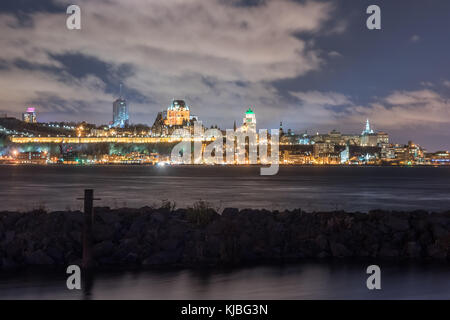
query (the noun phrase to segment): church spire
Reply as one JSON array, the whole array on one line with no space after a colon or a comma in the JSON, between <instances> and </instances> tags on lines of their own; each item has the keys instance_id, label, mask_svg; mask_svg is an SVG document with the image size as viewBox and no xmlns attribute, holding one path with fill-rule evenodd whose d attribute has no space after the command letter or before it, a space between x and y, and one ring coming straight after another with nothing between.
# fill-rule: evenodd
<instances>
[{"instance_id":1,"label":"church spire","mask_svg":"<svg viewBox=\"0 0 450 320\"><path fill-rule=\"evenodd\" d=\"M373 134L374 132L370 127L370 123L368 118L367 117L366 122L365 129L363 130L362 135L369 134Z\"/></svg>"}]
</instances>

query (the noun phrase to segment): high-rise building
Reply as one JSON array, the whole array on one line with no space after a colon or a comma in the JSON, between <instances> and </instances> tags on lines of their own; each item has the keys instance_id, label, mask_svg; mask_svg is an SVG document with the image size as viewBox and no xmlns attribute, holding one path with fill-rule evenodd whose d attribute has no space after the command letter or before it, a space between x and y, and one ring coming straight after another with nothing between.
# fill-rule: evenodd
<instances>
[{"instance_id":1,"label":"high-rise building","mask_svg":"<svg viewBox=\"0 0 450 320\"><path fill-rule=\"evenodd\" d=\"M118 127L122 128L128 125L129 124L129 120L128 107L125 99L120 98L116 100L115 100L113 104L113 127Z\"/></svg>"},{"instance_id":2,"label":"high-rise building","mask_svg":"<svg viewBox=\"0 0 450 320\"><path fill-rule=\"evenodd\" d=\"M31 107L28 107L26 112L22 113L22 121L29 123L36 123L37 121L36 115L35 108Z\"/></svg>"},{"instance_id":3,"label":"high-rise building","mask_svg":"<svg viewBox=\"0 0 450 320\"><path fill-rule=\"evenodd\" d=\"M120 97L116 100L113 103L113 121L112 126L114 127L118 127L123 128L129 124L129 112L126 100L122 98L122 85L120 85Z\"/></svg>"},{"instance_id":4,"label":"high-rise building","mask_svg":"<svg viewBox=\"0 0 450 320\"><path fill-rule=\"evenodd\" d=\"M173 100L171 105L168 107L166 115L164 122L165 125L170 126L180 126L190 121L191 120L190 115L190 110L189 106L187 106L184 100Z\"/></svg>"}]
</instances>

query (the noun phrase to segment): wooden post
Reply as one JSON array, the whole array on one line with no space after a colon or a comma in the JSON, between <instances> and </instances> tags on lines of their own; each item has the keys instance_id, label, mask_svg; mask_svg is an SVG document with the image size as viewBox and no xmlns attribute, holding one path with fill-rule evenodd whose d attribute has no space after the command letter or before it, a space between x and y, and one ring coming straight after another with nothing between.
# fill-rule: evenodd
<instances>
[{"instance_id":1,"label":"wooden post","mask_svg":"<svg viewBox=\"0 0 450 320\"><path fill-rule=\"evenodd\" d=\"M92 236L93 214L93 199L94 201L93 193L94 193L93 189L86 189L84 199L84 219L83 242L83 249L82 266L84 269L88 269L92 267Z\"/></svg>"},{"instance_id":2,"label":"wooden post","mask_svg":"<svg viewBox=\"0 0 450 320\"><path fill-rule=\"evenodd\" d=\"M94 189L85 189L84 194L84 198L78 198L78 200L84 200L84 211L83 216L84 220L83 229L83 249L82 256L83 280L83 289L86 299L90 296L91 289L93 285L94 276L92 267L93 267L92 247L93 237L93 225L94 221L93 202L95 200L102 200L100 199L94 199Z\"/></svg>"}]
</instances>

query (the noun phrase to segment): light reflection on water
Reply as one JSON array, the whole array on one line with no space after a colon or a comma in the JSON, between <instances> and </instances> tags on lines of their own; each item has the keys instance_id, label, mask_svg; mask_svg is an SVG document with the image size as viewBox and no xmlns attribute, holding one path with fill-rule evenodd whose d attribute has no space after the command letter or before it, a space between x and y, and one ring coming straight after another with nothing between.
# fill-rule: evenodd
<instances>
[{"instance_id":1,"label":"light reflection on water","mask_svg":"<svg viewBox=\"0 0 450 320\"><path fill-rule=\"evenodd\" d=\"M420 209L440 211L450 209L450 168L314 167L282 167L276 176L259 176L259 169L247 167L182 167L118 166L96 167L38 167L0 166L0 210L25 210L44 206L52 210L81 209L83 204L75 199L81 196L84 188L94 188L97 196L103 199L95 205L112 207L158 205L165 199L175 201L178 207L185 207L200 199L210 202L215 208L236 207L245 208L327 210L367 211L375 208L405 210ZM306 262L301 264L251 267L237 269L181 270L125 272L113 271L100 273L96 275L90 295L80 292L67 290L65 286L66 276L64 269L51 273L34 270L18 274L0 272L0 299L80 299L84 298L101 299L346 299L450 299L450 269L447 264L438 265L382 263L382 292L368 291L365 286L367 263L321 262Z\"/></svg>"},{"instance_id":2,"label":"light reflection on water","mask_svg":"<svg viewBox=\"0 0 450 320\"><path fill-rule=\"evenodd\" d=\"M75 290L71 291L65 288L65 275L64 270L49 272L29 270L18 274L1 274L0 279L0 299L193 299L198 300L215 299L236 300L255 299L450 299L450 271L447 264L431 264L380 262L382 291L369 291L366 287L366 267L374 262L354 262L350 263L341 261L315 262L308 261L300 264L257 266L234 269L180 270L105 271L96 273L90 293Z\"/></svg>"},{"instance_id":3,"label":"light reflection on water","mask_svg":"<svg viewBox=\"0 0 450 320\"><path fill-rule=\"evenodd\" d=\"M139 207L147 205L160 205L162 200L176 201L177 207L186 207L199 200L206 200L216 208L234 207L245 208L324 210L368 211L377 208L395 210L407 210L420 209L440 211L450 209L450 168L418 167L409 168L399 167L281 167L277 176L260 176L258 167L186 167L118 166L79 167L49 166L0 166L1 210L27 210L43 206L51 210L82 209L82 204L75 199L81 196L84 188L94 188L96 193L102 200L95 203L99 206L122 207Z\"/></svg>"}]
</instances>

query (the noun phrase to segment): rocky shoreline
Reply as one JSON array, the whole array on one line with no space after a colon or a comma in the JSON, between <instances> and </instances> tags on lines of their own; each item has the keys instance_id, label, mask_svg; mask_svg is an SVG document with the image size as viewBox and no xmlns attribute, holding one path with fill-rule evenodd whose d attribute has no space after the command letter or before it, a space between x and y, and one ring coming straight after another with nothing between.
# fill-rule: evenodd
<instances>
[{"instance_id":1,"label":"rocky shoreline","mask_svg":"<svg viewBox=\"0 0 450 320\"><path fill-rule=\"evenodd\" d=\"M402 212L372 211L368 213L324 212L309 213L298 210L280 212L275 211L226 208L220 215L204 204L188 209L174 209L169 206L161 208L120 209L96 208L93 229L93 255L96 266L178 266L189 267L209 265L235 265L265 261L300 261L307 258L377 258L439 260L450 262L450 212L430 213L424 211ZM81 263L82 247L83 213L79 212L47 212L38 210L26 213L10 212L0 212L0 268L16 268L32 265L50 265L61 266Z\"/></svg>"}]
</instances>

